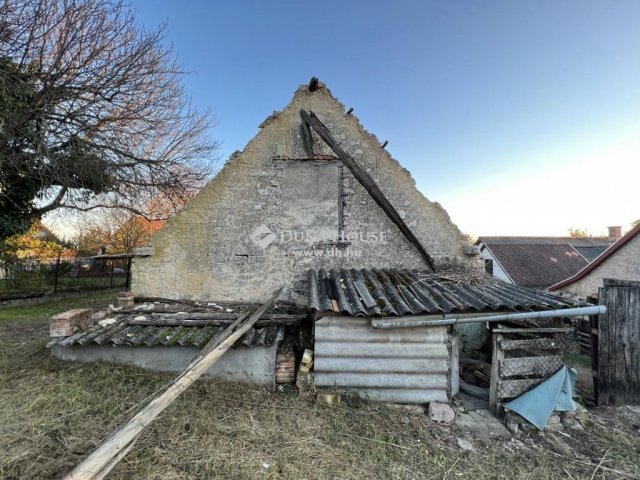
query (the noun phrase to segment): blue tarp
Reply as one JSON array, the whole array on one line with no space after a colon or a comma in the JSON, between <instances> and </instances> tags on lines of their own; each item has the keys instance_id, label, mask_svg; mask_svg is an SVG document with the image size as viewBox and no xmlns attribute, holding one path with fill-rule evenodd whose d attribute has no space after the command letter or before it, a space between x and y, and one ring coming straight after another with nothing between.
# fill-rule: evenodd
<instances>
[{"instance_id":1,"label":"blue tarp","mask_svg":"<svg viewBox=\"0 0 640 480\"><path fill-rule=\"evenodd\" d=\"M564 366L556 373L529 391L523 394L519 397L505 404L504 408L508 409L517 413L541 430L543 430L549 418L554 411L575 411L576 405L572 399L576 375L576 370Z\"/></svg>"}]
</instances>

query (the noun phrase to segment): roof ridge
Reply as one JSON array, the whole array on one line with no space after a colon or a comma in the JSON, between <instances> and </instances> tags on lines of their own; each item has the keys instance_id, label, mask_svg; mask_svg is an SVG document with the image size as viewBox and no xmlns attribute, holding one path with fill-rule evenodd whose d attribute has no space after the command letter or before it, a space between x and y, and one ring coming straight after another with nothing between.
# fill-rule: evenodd
<instances>
[{"instance_id":1,"label":"roof ridge","mask_svg":"<svg viewBox=\"0 0 640 480\"><path fill-rule=\"evenodd\" d=\"M595 259L574 275L549 287L548 291L554 291L567 285L569 285L583 278L598 267L605 261L633 239L640 233L640 224L638 224L608 248Z\"/></svg>"}]
</instances>

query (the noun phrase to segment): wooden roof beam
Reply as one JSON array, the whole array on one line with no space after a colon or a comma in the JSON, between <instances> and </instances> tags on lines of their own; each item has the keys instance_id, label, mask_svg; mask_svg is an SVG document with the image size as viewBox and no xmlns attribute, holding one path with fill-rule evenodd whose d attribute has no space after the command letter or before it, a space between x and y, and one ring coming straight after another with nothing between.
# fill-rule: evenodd
<instances>
[{"instance_id":1,"label":"wooden roof beam","mask_svg":"<svg viewBox=\"0 0 640 480\"><path fill-rule=\"evenodd\" d=\"M368 192L374 200L400 230L410 243L414 245L431 270L435 272L435 268L433 260L416 236L409 228L396 210L376 184L373 179L347 152L343 150L335 140L328 129L314 113L300 110L300 114L304 124L305 123L314 130L323 141L333 150L336 155L349 169L353 175Z\"/></svg>"}]
</instances>

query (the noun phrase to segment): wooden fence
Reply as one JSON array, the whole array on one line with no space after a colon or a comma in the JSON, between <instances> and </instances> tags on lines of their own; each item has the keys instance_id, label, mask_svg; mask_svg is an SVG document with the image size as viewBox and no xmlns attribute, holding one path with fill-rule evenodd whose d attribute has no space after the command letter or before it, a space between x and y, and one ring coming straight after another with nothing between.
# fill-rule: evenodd
<instances>
[{"instance_id":1,"label":"wooden fence","mask_svg":"<svg viewBox=\"0 0 640 480\"><path fill-rule=\"evenodd\" d=\"M597 348L594 348L594 368L597 373L595 393L597 405L640 404L640 282L605 279L603 287L599 289L599 303L607 307L607 313L599 317L597 323Z\"/></svg>"}]
</instances>

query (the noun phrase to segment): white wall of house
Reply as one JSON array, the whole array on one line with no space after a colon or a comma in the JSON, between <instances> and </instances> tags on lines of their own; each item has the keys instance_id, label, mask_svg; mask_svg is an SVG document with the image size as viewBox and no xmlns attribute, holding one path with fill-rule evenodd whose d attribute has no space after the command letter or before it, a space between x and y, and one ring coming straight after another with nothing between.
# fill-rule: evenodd
<instances>
[{"instance_id":1,"label":"white wall of house","mask_svg":"<svg viewBox=\"0 0 640 480\"><path fill-rule=\"evenodd\" d=\"M490 251L485 245L481 243L479 244L480 250L479 256L484 265L488 260L492 261L493 266L493 270L492 275L497 278L513 285L513 282L495 258Z\"/></svg>"},{"instance_id":2,"label":"white wall of house","mask_svg":"<svg viewBox=\"0 0 640 480\"><path fill-rule=\"evenodd\" d=\"M620 280L640 281L640 235L637 235L611 256L598 266L585 277L559 289L559 291L580 298L597 295L599 288L603 286L603 279L608 278Z\"/></svg>"}]
</instances>

